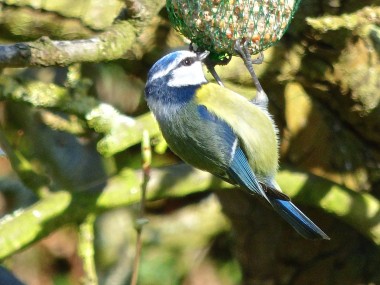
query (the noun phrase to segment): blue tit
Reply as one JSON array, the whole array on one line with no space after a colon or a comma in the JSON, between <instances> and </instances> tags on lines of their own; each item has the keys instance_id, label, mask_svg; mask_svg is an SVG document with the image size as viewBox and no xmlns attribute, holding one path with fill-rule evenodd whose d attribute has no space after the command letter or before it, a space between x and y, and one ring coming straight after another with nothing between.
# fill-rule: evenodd
<instances>
[{"instance_id":1,"label":"blue tit","mask_svg":"<svg viewBox=\"0 0 380 285\"><path fill-rule=\"evenodd\" d=\"M282 193L274 178L278 168L278 146L277 131L271 116L261 105L251 103L244 97L228 89L217 84L208 82L205 78L202 67L202 62L207 56L209 52L197 53L189 51L176 51L165 56L155 63L149 72L145 90L145 96L149 107L158 122L163 135L172 151L189 164L195 167L209 172L233 184L238 185L266 202L300 234L306 238L313 239L330 239L327 235L294 205L286 195Z\"/></svg>"}]
</instances>

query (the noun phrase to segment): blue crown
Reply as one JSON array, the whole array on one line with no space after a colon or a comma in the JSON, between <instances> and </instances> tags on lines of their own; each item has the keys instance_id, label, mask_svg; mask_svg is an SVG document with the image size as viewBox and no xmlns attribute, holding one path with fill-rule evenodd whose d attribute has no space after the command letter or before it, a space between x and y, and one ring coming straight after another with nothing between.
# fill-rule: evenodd
<instances>
[{"instance_id":1,"label":"blue crown","mask_svg":"<svg viewBox=\"0 0 380 285\"><path fill-rule=\"evenodd\" d=\"M175 62L179 55L180 55L181 51L177 51L177 52L170 53L159 60L153 65L148 74L148 78L150 78L155 74L164 70L173 62Z\"/></svg>"}]
</instances>

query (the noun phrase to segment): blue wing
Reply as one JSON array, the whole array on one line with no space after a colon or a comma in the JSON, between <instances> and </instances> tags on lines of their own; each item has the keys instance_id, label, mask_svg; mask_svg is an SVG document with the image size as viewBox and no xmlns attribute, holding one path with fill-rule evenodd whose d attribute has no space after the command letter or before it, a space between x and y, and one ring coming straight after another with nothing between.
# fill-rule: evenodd
<instances>
[{"instance_id":1,"label":"blue wing","mask_svg":"<svg viewBox=\"0 0 380 285\"><path fill-rule=\"evenodd\" d=\"M225 122L218 118L210 112L209 112L205 106L199 104L198 111L202 119L213 123L214 135L219 135L223 142L223 151L228 150L229 152L229 159L230 163L225 176L219 176L224 179L248 189L269 202L263 190L251 168L245 155L239 145L238 140L231 127Z\"/></svg>"},{"instance_id":2,"label":"blue wing","mask_svg":"<svg viewBox=\"0 0 380 285\"><path fill-rule=\"evenodd\" d=\"M235 151L233 158L232 158L230 166L227 172L230 178L237 184L251 191L270 202L267 197L264 191L258 181L250 166L246 157L241 148L237 144Z\"/></svg>"},{"instance_id":3,"label":"blue wing","mask_svg":"<svg viewBox=\"0 0 380 285\"><path fill-rule=\"evenodd\" d=\"M202 119L206 121L214 123L214 130L215 134L219 135L222 140L223 140L223 144L229 148L232 149L234 144L237 139L237 138L232 129L228 124L217 117L207 110L209 109L203 105L198 105L198 111ZM210 131L212 130L207 130Z\"/></svg>"},{"instance_id":4,"label":"blue wing","mask_svg":"<svg viewBox=\"0 0 380 285\"><path fill-rule=\"evenodd\" d=\"M259 182L251 168L245 154L239 145L238 139L229 125L209 112L206 107L199 105L198 112L205 121L213 122L214 126L214 135L218 135L223 142L223 151L230 150L230 162L225 176L216 174L221 178L238 185L252 193L264 199L270 203L275 211L283 218L302 236L309 239L330 239L327 235L305 215L294 205L286 195L279 191Z\"/></svg>"}]
</instances>

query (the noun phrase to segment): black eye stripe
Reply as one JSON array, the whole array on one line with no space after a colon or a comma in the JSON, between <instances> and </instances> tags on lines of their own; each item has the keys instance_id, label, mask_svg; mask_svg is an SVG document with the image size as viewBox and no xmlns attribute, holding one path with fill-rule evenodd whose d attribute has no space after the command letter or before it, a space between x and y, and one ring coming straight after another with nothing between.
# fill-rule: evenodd
<instances>
[{"instance_id":1,"label":"black eye stripe","mask_svg":"<svg viewBox=\"0 0 380 285\"><path fill-rule=\"evenodd\" d=\"M195 62L197 61L196 57L186 57L188 58L184 58L179 64L179 66L190 66Z\"/></svg>"}]
</instances>

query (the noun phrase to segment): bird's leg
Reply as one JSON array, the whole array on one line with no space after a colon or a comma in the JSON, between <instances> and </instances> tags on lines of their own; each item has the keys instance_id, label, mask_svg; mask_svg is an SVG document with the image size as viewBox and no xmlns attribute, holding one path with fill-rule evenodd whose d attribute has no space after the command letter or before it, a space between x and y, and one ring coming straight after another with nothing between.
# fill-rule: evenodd
<instances>
[{"instance_id":1,"label":"bird's leg","mask_svg":"<svg viewBox=\"0 0 380 285\"><path fill-rule=\"evenodd\" d=\"M260 64L263 62L264 58L263 54L261 51L259 57L253 60L252 59L249 51L247 46L247 42L245 42L242 45L240 40L236 40L234 48L237 54L243 59L244 63L250 74L257 91L256 97L252 100L252 102L265 108L267 108L268 104L268 98L259 81L257 76L254 71L253 66L253 64Z\"/></svg>"},{"instance_id":2,"label":"bird's leg","mask_svg":"<svg viewBox=\"0 0 380 285\"><path fill-rule=\"evenodd\" d=\"M209 61L206 61L205 63L207 68L216 81L220 86L224 87L224 85L221 80L215 69L216 64Z\"/></svg>"},{"instance_id":3,"label":"bird's leg","mask_svg":"<svg viewBox=\"0 0 380 285\"><path fill-rule=\"evenodd\" d=\"M225 65L229 63L232 57L231 55L226 55L225 57L221 59L219 58L207 57L204 61L205 64L209 71L212 75L218 84L224 87L224 86L220 78L215 70L215 66L218 65Z\"/></svg>"},{"instance_id":4,"label":"bird's leg","mask_svg":"<svg viewBox=\"0 0 380 285\"><path fill-rule=\"evenodd\" d=\"M216 62L208 58L207 57L204 61L205 64L207 68L211 74L218 84L224 87L224 86L219 76L215 70L215 66L220 63L218 62ZM189 46L189 50L197 53L200 52L194 45L192 41Z\"/></svg>"}]
</instances>

